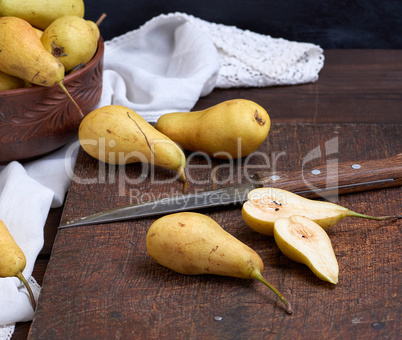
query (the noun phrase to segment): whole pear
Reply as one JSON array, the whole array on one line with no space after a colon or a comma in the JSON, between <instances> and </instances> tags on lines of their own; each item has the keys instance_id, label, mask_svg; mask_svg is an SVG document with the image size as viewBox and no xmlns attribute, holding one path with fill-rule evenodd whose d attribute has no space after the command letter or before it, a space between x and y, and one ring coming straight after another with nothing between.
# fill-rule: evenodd
<instances>
[{"instance_id":1,"label":"whole pear","mask_svg":"<svg viewBox=\"0 0 402 340\"><path fill-rule=\"evenodd\" d=\"M0 71L5 73L22 79L29 83L44 86L51 86L58 84L71 102L76 108L83 118L83 114L80 108L68 92L63 83L65 72L63 64L44 48L38 35L34 28L25 20L15 17L0 17Z\"/></svg>"},{"instance_id":2,"label":"whole pear","mask_svg":"<svg viewBox=\"0 0 402 340\"><path fill-rule=\"evenodd\" d=\"M27 289L34 309L36 309L36 303L31 289L28 283L24 277L22 273L25 268L26 264L26 259L24 253L15 241L4 222L0 219L0 277L18 277L23 283Z\"/></svg>"},{"instance_id":3,"label":"whole pear","mask_svg":"<svg viewBox=\"0 0 402 340\"><path fill-rule=\"evenodd\" d=\"M31 25L24 20L16 17L0 17L0 70L10 75L21 78L31 83L44 86L51 86L63 81L65 71L63 65L55 57L45 50L37 34Z\"/></svg>"},{"instance_id":4,"label":"whole pear","mask_svg":"<svg viewBox=\"0 0 402 340\"><path fill-rule=\"evenodd\" d=\"M185 190L187 184L185 173L186 159L184 154L177 144L158 131L136 112L124 106L118 105L107 105L99 108L89 113L81 122L79 128L79 139L83 148L88 154L97 159L106 163L115 164L127 164L139 162L149 163L169 169L177 171L181 177L185 184Z\"/></svg>"},{"instance_id":5,"label":"whole pear","mask_svg":"<svg viewBox=\"0 0 402 340\"><path fill-rule=\"evenodd\" d=\"M0 16L11 16L18 17L27 21L32 25L42 30L43 30L58 18L67 15L74 15L84 18L85 6L83 0L0 0Z\"/></svg>"},{"instance_id":6,"label":"whole pear","mask_svg":"<svg viewBox=\"0 0 402 340\"><path fill-rule=\"evenodd\" d=\"M281 300L287 307L287 312L292 313L291 307L281 293L264 279L261 273L264 266L260 256L252 249L227 232L213 219L203 214L191 212L182 212L164 216L155 221L148 230L146 238L146 244L149 255L158 263L181 274L193 275L202 274L212 274L247 279L256 279L268 286Z\"/></svg>"},{"instance_id":7,"label":"whole pear","mask_svg":"<svg viewBox=\"0 0 402 340\"><path fill-rule=\"evenodd\" d=\"M267 137L270 129L270 118L266 110L256 103L252 101L243 99L236 99L223 102L202 111L168 113L159 118L155 127L181 146L184 150L203 152L210 156L223 159L240 158L248 155L255 151Z\"/></svg>"},{"instance_id":8,"label":"whole pear","mask_svg":"<svg viewBox=\"0 0 402 340\"><path fill-rule=\"evenodd\" d=\"M288 191L276 188L265 187L252 190L249 193L247 199L242 208L242 215L243 219L248 226L259 233L272 236L274 232L273 230L275 221L280 218L288 218L294 215L298 215L306 217L313 221L325 229L332 227L339 221L346 217L356 217L375 220L383 220L401 217L399 216L387 216L375 217L357 213L339 205L328 202L308 199Z\"/></svg>"},{"instance_id":9,"label":"whole pear","mask_svg":"<svg viewBox=\"0 0 402 340\"><path fill-rule=\"evenodd\" d=\"M326 232L319 225L305 217L295 215L288 218L280 218L275 221L274 228L274 237L276 243L283 254L293 261L307 265L319 279L335 284L338 282L338 275L339 271L338 264L331 242Z\"/></svg>"},{"instance_id":10,"label":"whole pear","mask_svg":"<svg viewBox=\"0 0 402 340\"><path fill-rule=\"evenodd\" d=\"M41 38L43 34L43 31L37 28L33 27L39 38Z\"/></svg>"},{"instance_id":11,"label":"whole pear","mask_svg":"<svg viewBox=\"0 0 402 340\"><path fill-rule=\"evenodd\" d=\"M66 73L80 64L86 64L92 59L96 52L100 34L98 26L92 21L83 19L83 18L77 16L71 15L61 17L52 22L44 31L41 37L41 41L46 50L54 55L64 65Z\"/></svg>"},{"instance_id":12,"label":"whole pear","mask_svg":"<svg viewBox=\"0 0 402 340\"><path fill-rule=\"evenodd\" d=\"M2 91L19 88L25 87L25 83L22 79L15 77L9 75L5 73L0 71L0 91Z\"/></svg>"}]
</instances>

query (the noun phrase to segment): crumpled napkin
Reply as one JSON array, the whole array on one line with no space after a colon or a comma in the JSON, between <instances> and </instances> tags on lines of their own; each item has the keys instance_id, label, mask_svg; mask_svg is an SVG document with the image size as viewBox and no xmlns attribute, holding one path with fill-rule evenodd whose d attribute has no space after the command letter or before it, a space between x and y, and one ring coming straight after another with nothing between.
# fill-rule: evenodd
<instances>
[{"instance_id":1,"label":"crumpled napkin","mask_svg":"<svg viewBox=\"0 0 402 340\"><path fill-rule=\"evenodd\" d=\"M127 106L143 116L147 121L154 122L164 113L179 111L190 111L200 97L207 95L215 88L285 85L299 84L316 81L324 62L323 50L319 46L309 43L293 42L260 34L226 25L211 23L183 13L171 13L155 17L138 29L115 38L105 43L104 86L100 107L111 103Z\"/></svg>"},{"instance_id":2,"label":"crumpled napkin","mask_svg":"<svg viewBox=\"0 0 402 340\"><path fill-rule=\"evenodd\" d=\"M323 52L320 47L312 44L286 41L220 24L210 23L183 13L171 13L156 17L137 29L105 43L103 90L99 106L118 104L126 106L141 114L147 121L154 122L162 114L175 111L190 111L200 97L208 94L217 87L289 85L316 81L324 61ZM50 208L61 206L70 184L79 144L76 139L63 148L39 160L23 164L16 162L0 167L0 217L8 227L13 236L26 255L27 265L23 273L32 286L35 296L39 295L40 287L31 276L36 259L43 245L43 228ZM0 278L0 339L10 339L16 322L32 320L34 314L25 288L17 278Z\"/></svg>"}]
</instances>

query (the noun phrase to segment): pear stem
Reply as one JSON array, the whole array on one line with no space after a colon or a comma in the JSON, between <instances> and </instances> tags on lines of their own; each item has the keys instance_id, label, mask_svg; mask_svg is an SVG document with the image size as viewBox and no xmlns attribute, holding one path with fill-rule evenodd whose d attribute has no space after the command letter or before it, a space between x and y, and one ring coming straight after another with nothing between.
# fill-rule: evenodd
<instances>
[{"instance_id":1,"label":"pear stem","mask_svg":"<svg viewBox=\"0 0 402 340\"><path fill-rule=\"evenodd\" d=\"M185 172L185 168L182 166L180 166L180 167L177 171L179 174L183 182L183 193L186 194L187 192L188 186L188 182L186 178Z\"/></svg>"},{"instance_id":2,"label":"pear stem","mask_svg":"<svg viewBox=\"0 0 402 340\"><path fill-rule=\"evenodd\" d=\"M34 312L36 309L36 302L32 291L28 283L25 278L21 272L20 270L16 275L23 283L25 286L29 294Z\"/></svg>"},{"instance_id":3,"label":"pear stem","mask_svg":"<svg viewBox=\"0 0 402 340\"><path fill-rule=\"evenodd\" d=\"M102 14L96 22L95 24L99 27L99 26L106 17L107 16L106 13L102 13Z\"/></svg>"},{"instance_id":4,"label":"pear stem","mask_svg":"<svg viewBox=\"0 0 402 340\"><path fill-rule=\"evenodd\" d=\"M402 215L381 216L378 217L361 214L356 212L350 211L349 214L349 216L353 217L357 217L362 218L373 220L383 220L398 219L402 218Z\"/></svg>"},{"instance_id":5,"label":"pear stem","mask_svg":"<svg viewBox=\"0 0 402 340\"><path fill-rule=\"evenodd\" d=\"M254 271L251 276L264 284L270 288L279 298L286 306L287 308L286 312L289 314L292 314L293 312L291 305L277 289L267 281L265 280L259 271L254 270Z\"/></svg>"},{"instance_id":6,"label":"pear stem","mask_svg":"<svg viewBox=\"0 0 402 340\"><path fill-rule=\"evenodd\" d=\"M68 98L72 104L76 107L79 112L81 116L81 118L84 118L84 115L81 109L75 101L68 91L65 87L62 81L61 80L58 84L65 93Z\"/></svg>"}]
</instances>

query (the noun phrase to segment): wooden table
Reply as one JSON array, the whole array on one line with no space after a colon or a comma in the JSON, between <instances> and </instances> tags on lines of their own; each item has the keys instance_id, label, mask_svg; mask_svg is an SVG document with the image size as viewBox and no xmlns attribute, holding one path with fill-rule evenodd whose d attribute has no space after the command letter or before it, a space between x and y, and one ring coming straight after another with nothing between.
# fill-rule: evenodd
<instances>
[{"instance_id":1,"label":"wooden table","mask_svg":"<svg viewBox=\"0 0 402 340\"><path fill-rule=\"evenodd\" d=\"M119 192L114 184L81 185L73 183L63 209L52 210L45 228L45 245L37 261L33 275L44 286L34 323L19 323L12 339L26 339L29 328L31 339L72 338L145 338L210 338L225 339L293 336L299 338L334 338L347 336L355 338L395 338L401 333L399 283L401 271L399 263L401 222L378 222L350 219L343 220L329 232L340 267L340 279L336 287L321 281L304 266L290 261L281 254L272 238L259 235L246 227L241 218L240 207L222 207L205 211L229 231L260 254L265 264L264 274L293 303L294 315L286 315L274 295L258 282L214 276L182 276L158 265L147 256L144 242L146 230L156 218L56 231L60 221L94 212L99 209L128 202L131 195ZM314 84L270 88L217 90L199 101L194 109L202 109L228 99L245 98L256 101L268 110L273 123L269 138L257 151L279 156L277 166L283 170L298 170L305 154L317 147L325 151L325 142L338 138L338 152L315 159L316 165L334 157L342 161L385 157L401 152L402 52L398 50L328 50L320 79ZM377 215L401 213L401 192L400 187L341 196L338 203L363 213ZM180 183L163 184L172 173L162 170L157 173L162 183L152 186L146 181L130 192L169 193L179 191ZM98 169L97 162L80 152L75 173L96 176ZM223 161L214 161L211 169L193 170L193 176L204 179L213 168L219 168L221 178L227 175ZM213 189L213 180L200 185L192 186L191 190ZM129 166L126 173L134 177L141 172L140 166ZM236 174L242 171L241 161L236 164Z\"/></svg>"}]
</instances>

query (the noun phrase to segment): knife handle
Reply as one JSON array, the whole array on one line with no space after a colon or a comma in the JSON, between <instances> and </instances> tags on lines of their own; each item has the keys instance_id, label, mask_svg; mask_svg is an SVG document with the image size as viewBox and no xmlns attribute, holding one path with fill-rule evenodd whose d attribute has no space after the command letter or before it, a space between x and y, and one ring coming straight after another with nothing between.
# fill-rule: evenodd
<instances>
[{"instance_id":1,"label":"knife handle","mask_svg":"<svg viewBox=\"0 0 402 340\"><path fill-rule=\"evenodd\" d=\"M402 185L402 153L395 156L383 159L354 162L345 162L339 163L335 160L333 161L329 160L325 166L306 169L302 167L301 171L283 172L257 172L252 178L261 184L259 185L270 187L276 187L293 192L296 192L307 197L323 197L356 192Z\"/></svg>"}]
</instances>

